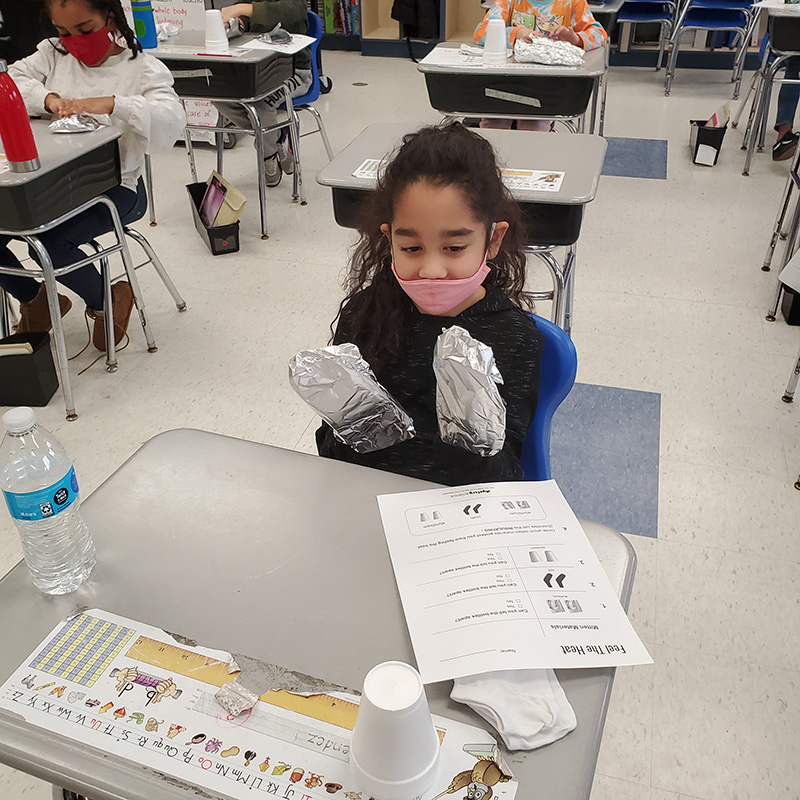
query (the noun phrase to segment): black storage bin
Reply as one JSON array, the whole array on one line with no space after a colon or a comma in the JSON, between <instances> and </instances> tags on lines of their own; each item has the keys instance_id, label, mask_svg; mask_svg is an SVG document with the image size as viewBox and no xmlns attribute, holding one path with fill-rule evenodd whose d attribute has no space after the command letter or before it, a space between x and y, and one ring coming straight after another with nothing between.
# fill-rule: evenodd
<instances>
[{"instance_id":1,"label":"black storage bin","mask_svg":"<svg viewBox=\"0 0 800 800\"><path fill-rule=\"evenodd\" d=\"M427 72L425 78L430 101L433 108L441 112L460 112L466 114L502 114L512 118L532 114L544 117L556 117L573 118L578 117L586 111L594 85L594 78L586 77L519 76L496 74L465 74L456 76L452 74ZM506 93L508 98L487 96L486 89ZM512 99L515 95L520 97L519 103Z\"/></svg>"},{"instance_id":2,"label":"black storage bin","mask_svg":"<svg viewBox=\"0 0 800 800\"><path fill-rule=\"evenodd\" d=\"M33 348L33 354L5 355L0 356L0 406L30 406L37 407L46 406L55 393L59 385L50 348L50 337L48 333L31 333L14 334L0 340L0 344L8 344L29 342Z\"/></svg>"},{"instance_id":3,"label":"black storage bin","mask_svg":"<svg viewBox=\"0 0 800 800\"><path fill-rule=\"evenodd\" d=\"M800 326L800 294L785 285L781 305L781 311L788 325Z\"/></svg>"},{"instance_id":4,"label":"black storage bin","mask_svg":"<svg viewBox=\"0 0 800 800\"><path fill-rule=\"evenodd\" d=\"M800 52L800 18L796 15L791 16L775 15L770 15L768 24L770 39L770 44L773 49L780 52Z\"/></svg>"},{"instance_id":5,"label":"black storage bin","mask_svg":"<svg viewBox=\"0 0 800 800\"><path fill-rule=\"evenodd\" d=\"M207 183L200 182L186 185L189 196L196 229L208 246L213 255L236 252L239 250L239 221L226 225L207 228L200 217L199 210L207 187Z\"/></svg>"}]
</instances>

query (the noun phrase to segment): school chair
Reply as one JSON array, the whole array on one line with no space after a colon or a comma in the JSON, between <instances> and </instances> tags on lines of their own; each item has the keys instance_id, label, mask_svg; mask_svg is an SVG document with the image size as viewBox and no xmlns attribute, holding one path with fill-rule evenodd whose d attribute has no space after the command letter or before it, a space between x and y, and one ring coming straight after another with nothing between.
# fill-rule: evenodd
<instances>
[{"instance_id":1,"label":"school chair","mask_svg":"<svg viewBox=\"0 0 800 800\"><path fill-rule=\"evenodd\" d=\"M750 26L752 7L752 0L686 0L670 35L668 64L665 79L665 96L669 96L678 58L680 41L684 32L701 30L710 31L726 31L734 34L734 41L746 40Z\"/></svg>"},{"instance_id":2,"label":"school chair","mask_svg":"<svg viewBox=\"0 0 800 800\"><path fill-rule=\"evenodd\" d=\"M795 18L769 15L768 28L760 48L760 65L738 110L731 127L737 126L743 109L751 93L753 97L741 149L747 150L742 175L749 175L754 151L762 152L765 146L766 134L769 124L770 103L774 84L797 84L799 81L783 77L777 79L777 73L786 67L786 63L789 58L800 56L800 20Z\"/></svg>"},{"instance_id":3,"label":"school chair","mask_svg":"<svg viewBox=\"0 0 800 800\"><path fill-rule=\"evenodd\" d=\"M334 155L320 114L316 108L311 104L317 101L321 92L321 88L317 53L323 32L323 26L322 21L318 14L308 11L307 16L308 29L306 34L315 40L309 47L311 55L312 83L306 94L292 99L292 116L297 132L298 141L303 137L317 133L321 135L329 161L333 160ZM313 115L317 125L316 129L303 134L300 133L300 123L298 111L307 111ZM285 111L286 107L283 103L279 108Z\"/></svg>"},{"instance_id":4,"label":"school chair","mask_svg":"<svg viewBox=\"0 0 800 800\"><path fill-rule=\"evenodd\" d=\"M665 2L661 0L636 0L632 2L626 1L623 5L617 17L617 24L627 24L631 26L631 41L635 34L635 28L638 23L658 23L660 27L659 40L659 46L656 64L656 72L661 69L666 48L671 34L676 8L676 2Z\"/></svg>"},{"instance_id":5,"label":"school chair","mask_svg":"<svg viewBox=\"0 0 800 800\"><path fill-rule=\"evenodd\" d=\"M187 305L148 240L138 231L129 226L143 218L148 211L150 194L142 190L140 185L135 206L121 221L125 235L137 243L142 249L146 257L143 262L131 265L134 272L147 264L151 264L169 292L179 312L186 311ZM113 312L105 314L106 340L107 349L106 358L106 370L114 373L118 367L114 337L108 333L113 330ZM108 257L106 255L99 258L101 273L104 279L105 295L105 309L111 309L111 285L127 275L110 276ZM102 249L101 245L93 239L88 245L98 252ZM152 350L148 347L149 353L158 350L154 345Z\"/></svg>"},{"instance_id":6,"label":"school chair","mask_svg":"<svg viewBox=\"0 0 800 800\"><path fill-rule=\"evenodd\" d=\"M550 439L553 414L569 393L574 384L577 370L577 353L573 342L565 331L550 321L534 314L530 314L544 338L540 369L540 393L532 425L523 443L522 466L525 480L547 480L551 479L550 458Z\"/></svg>"}]
</instances>

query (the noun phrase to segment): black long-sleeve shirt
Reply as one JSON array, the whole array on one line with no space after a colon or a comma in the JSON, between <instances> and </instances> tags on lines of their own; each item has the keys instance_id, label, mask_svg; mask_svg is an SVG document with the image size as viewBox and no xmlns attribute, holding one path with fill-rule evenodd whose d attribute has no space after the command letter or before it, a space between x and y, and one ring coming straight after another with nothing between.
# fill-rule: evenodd
<instances>
[{"instance_id":1,"label":"black long-sleeve shirt","mask_svg":"<svg viewBox=\"0 0 800 800\"><path fill-rule=\"evenodd\" d=\"M372 453L360 454L338 441L325 423L315 432L319 455L449 485L462 485L476 482L518 480L522 478L521 458L524 439L532 421L538 401L543 337L530 316L514 305L502 291L488 287L484 298L455 317L441 317L412 312L403 359L376 373L377 379L412 417L416 431L415 438ZM483 457L443 442L439 435L435 401L436 381L432 365L435 343L443 329L455 325L461 326L475 338L492 347L496 363L504 381L498 388L506 404L506 439L503 449L492 457ZM349 342L360 344L348 327L348 317L357 304L364 301L362 293L352 298L343 311L334 336L334 344Z\"/></svg>"}]
</instances>

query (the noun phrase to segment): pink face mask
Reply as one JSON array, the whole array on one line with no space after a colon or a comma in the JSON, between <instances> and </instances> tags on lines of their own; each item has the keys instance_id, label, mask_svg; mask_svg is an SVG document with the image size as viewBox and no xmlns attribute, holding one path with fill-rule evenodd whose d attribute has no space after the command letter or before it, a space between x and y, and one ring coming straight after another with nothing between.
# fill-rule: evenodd
<instances>
[{"instance_id":1,"label":"pink face mask","mask_svg":"<svg viewBox=\"0 0 800 800\"><path fill-rule=\"evenodd\" d=\"M110 47L115 41L113 33L105 26L93 33L65 36L60 36L61 41L69 53L86 66L93 66L103 59Z\"/></svg>"},{"instance_id":2,"label":"pink face mask","mask_svg":"<svg viewBox=\"0 0 800 800\"><path fill-rule=\"evenodd\" d=\"M491 270L484 260L477 271L471 276L460 279L421 279L405 280L399 276L392 262L392 270L402 289L411 299L420 310L427 314L438 316L445 314L455 308L471 296L483 282Z\"/></svg>"},{"instance_id":3,"label":"pink face mask","mask_svg":"<svg viewBox=\"0 0 800 800\"><path fill-rule=\"evenodd\" d=\"M474 275L460 279L413 279L407 280L400 277L397 272L393 261L392 270L400 286L420 310L427 314L438 316L445 314L458 306L472 295L483 282L491 270L486 261L488 250L488 246L482 262ZM493 222L489 236L490 242L494 232L495 226Z\"/></svg>"}]
</instances>

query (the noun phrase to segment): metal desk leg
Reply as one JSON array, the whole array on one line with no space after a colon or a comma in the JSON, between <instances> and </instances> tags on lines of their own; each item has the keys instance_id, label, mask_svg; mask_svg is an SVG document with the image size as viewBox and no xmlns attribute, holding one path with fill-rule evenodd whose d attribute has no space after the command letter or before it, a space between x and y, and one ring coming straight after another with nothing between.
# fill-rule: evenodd
<instances>
[{"instance_id":1,"label":"metal desk leg","mask_svg":"<svg viewBox=\"0 0 800 800\"><path fill-rule=\"evenodd\" d=\"M118 364L116 356L116 347L113 314L113 297L111 283L111 277L109 265L107 257L101 260L101 273L104 285L104 325L106 340L106 370L111 373L116 372L118 368Z\"/></svg>"},{"instance_id":2,"label":"metal desk leg","mask_svg":"<svg viewBox=\"0 0 800 800\"><path fill-rule=\"evenodd\" d=\"M593 134L597 133L597 119L599 100L604 76L596 76L594 87L592 92L591 101L590 123L589 132Z\"/></svg>"},{"instance_id":3,"label":"metal desk leg","mask_svg":"<svg viewBox=\"0 0 800 800\"><path fill-rule=\"evenodd\" d=\"M145 155L144 168L146 191L148 203L150 226L153 227L157 226L155 202L153 190L152 169L151 159L149 155Z\"/></svg>"},{"instance_id":4,"label":"metal desk leg","mask_svg":"<svg viewBox=\"0 0 800 800\"><path fill-rule=\"evenodd\" d=\"M64 400L67 421L75 421L78 417L75 409L68 368L68 360L58 298L58 290L51 259L47 250L36 236L23 236L24 240L37 252L37 259L42 269L53 330L58 374Z\"/></svg>"},{"instance_id":5,"label":"metal desk leg","mask_svg":"<svg viewBox=\"0 0 800 800\"><path fill-rule=\"evenodd\" d=\"M10 307L7 293L0 288L0 338L4 338L11 334L10 315Z\"/></svg>"},{"instance_id":6,"label":"metal desk leg","mask_svg":"<svg viewBox=\"0 0 800 800\"><path fill-rule=\"evenodd\" d=\"M604 137L604 126L606 110L607 94L609 74L610 46L607 54L606 65L606 70L602 78L602 94L600 104L600 110L598 134Z\"/></svg>"},{"instance_id":7,"label":"metal desk leg","mask_svg":"<svg viewBox=\"0 0 800 800\"><path fill-rule=\"evenodd\" d=\"M288 131L290 142L293 152L295 163L293 181L293 199L296 203L299 195L300 205L307 205L307 200L302 175L302 170L300 149L299 122L299 118L293 107L291 94L285 84L283 88L286 103L286 111L291 123L289 126Z\"/></svg>"},{"instance_id":8,"label":"metal desk leg","mask_svg":"<svg viewBox=\"0 0 800 800\"><path fill-rule=\"evenodd\" d=\"M257 155L258 169L258 179L261 225L261 238L265 240L269 238L267 219L267 189L264 168L264 153L261 121L254 106L243 102L242 105L249 117L255 137L255 147Z\"/></svg>"},{"instance_id":9,"label":"metal desk leg","mask_svg":"<svg viewBox=\"0 0 800 800\"><path fill-rule=\"evenodd\" d=\"M785 219L790 205L792 193L794 189L794 176L798 155L796 154L790 173L787 179L779 211L761 269L764 271L769 271L777 242L781 235ZM798 148L798 154L800 154L800 148Z\"/></svg>"},{"instance_id":10,"label":"metal desk leg","mask_svg":"<svg viewBox=\"0 0 800 800\"><path fill-rule=\"evenodd\" d=\"M540 293L524 292L530 299L552 299L553 304L551 317L555 324L563 328L564 322L565 282L565 276L561 266L552 253L552 247L527 246L525 250L526 254L536 256L543 262L550 272L553 279L553 293Z\"/></svg>"},{"instance_id":11,"label":"metal desk leg","mask_svg":"<svg viewBox=\"0 0 800 800\"><path fill-rule=\"evenodd\" d=\"M215 131L216 161L216 170L218 174L223 175L223 159L224 145L223 138L224 134L220 131Z\"/></svg>"},{"instance_id":12,"label":"metal desk leg","mask_svg":"<svg viewBox=\"0 0 800 800\"><path fill-rule=\"evenodd\" d=\"M800 374L800 351L792 374L787 384L782 400L787 403L792 403ZM796 483L794 488L800 488ZM798 483L800 483L800 478L798 478Z\"/></svg>"},{"instance_id":13,"label":"metal desk leg","mask_svg":"<svg viewBox=\"0 0 800 800\"><path fill-rule=\"evenodd\" d=\"M184 137L192 178L193 183L197 183L197 173L192 140L191 139L191 133L189 129L185 127L184 132Z\"/></svg>"},{"instance_id":14,"label":"metal desk leg","mask_svg":"<svg viewBox=\"0 0 800 800\"><path fill-rule=\"evenodd\" d=\"M574 313L574 300L575 270L577 263L577 245L573 244L567 250L564 271L566 292L564 318L564 329L567 334L571 336L571 329Z\"/></svg>"}]
</instances>

